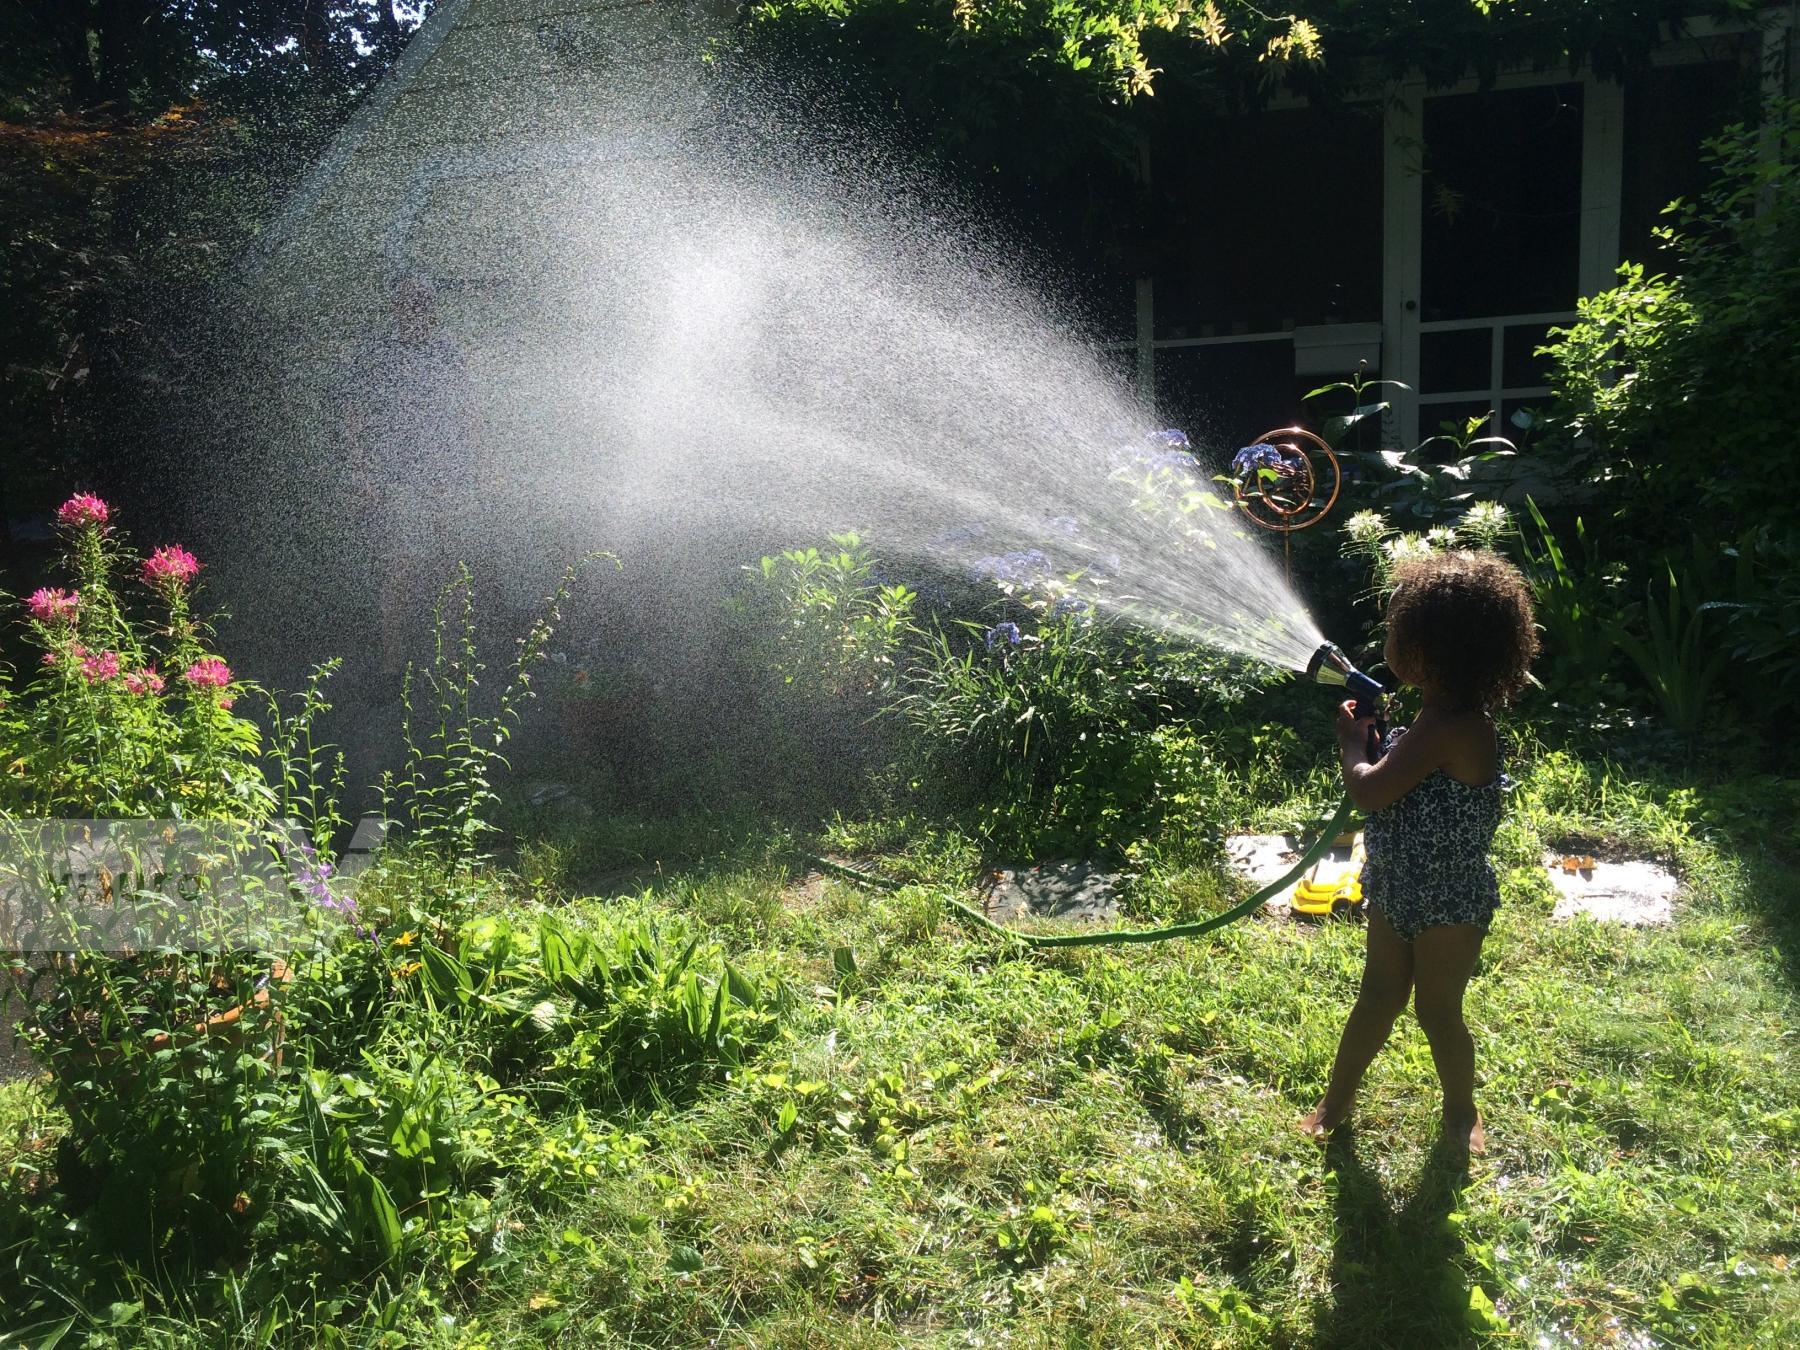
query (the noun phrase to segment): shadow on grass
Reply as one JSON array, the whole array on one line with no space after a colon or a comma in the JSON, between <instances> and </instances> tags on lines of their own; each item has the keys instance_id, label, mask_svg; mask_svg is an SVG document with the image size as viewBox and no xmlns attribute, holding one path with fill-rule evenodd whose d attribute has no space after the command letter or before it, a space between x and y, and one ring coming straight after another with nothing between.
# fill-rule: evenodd
<instances>
[{"instance_id":1,"label":"shadow on grass","mask_svg":"<svg viewBox=\"0 0 1800 1350\"><path fill-rule=\"evenodd\" d=\"M1345 1127L1334 1136L1326 1152L1326 1165L1336 1178L1334 1253L1331 1266L1332 1299L1315 1324L1315 1343L1322 1347L1448 1346L1473 1344L1464 1319L1468 1287L1455 1260L1461 1245L1445 1221L1458 1207L1468 1179L1467 1160L1440 1140L1431 1151L1408 1200L1397 1211L1379 1176L1364 1163L1355 1131Z\"/></svg>"}]
</instances>

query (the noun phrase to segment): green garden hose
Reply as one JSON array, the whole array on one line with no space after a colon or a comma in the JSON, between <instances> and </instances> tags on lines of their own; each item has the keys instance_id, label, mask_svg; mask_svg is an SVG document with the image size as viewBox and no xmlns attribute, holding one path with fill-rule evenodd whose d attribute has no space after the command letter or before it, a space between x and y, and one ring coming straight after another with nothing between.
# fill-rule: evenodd
<instances>
[{"instance_id":1,"label":"green garden hose","mask_svg":"<svg viewBox=\"0 0 1800 1350\"><path fill-rule=\"evenodd\" d=\"M1354 807L1346 795L1318 837L1289 871L1230 909L1207 919L1157 928L1108 930L1100 932L1042 935L1021 933L997 923L970 905L946 896L943 903L961 918L1016 943L1039 948L1060 948L1153 943L1175 939L1196 937L1251 914L1299 878L1324 855L1346 826ZM819 870L864 886L887 891L903 889L903 883L817 856L808 859Z\"/></svg>"}]
</instances>

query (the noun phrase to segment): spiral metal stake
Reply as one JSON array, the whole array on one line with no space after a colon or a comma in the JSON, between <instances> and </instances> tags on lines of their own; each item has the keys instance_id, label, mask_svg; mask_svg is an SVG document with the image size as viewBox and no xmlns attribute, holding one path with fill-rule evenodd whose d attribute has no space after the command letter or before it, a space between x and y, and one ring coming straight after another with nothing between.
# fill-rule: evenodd
<instances>
[{"instance_id":1,"label":"spiral metal stake","mask_svg":"<svg viewBox=\"0 0 1800 1350\"><path fill-rule=\"evenodd\" d=\"M1342 489L1342 469L1330 445L1318 435L1297 425L1265 432L1255 442L1239 451L1233 461L1233 489L1236 502L1254 523L1282 535L1286 578L1292 586L1292 532L1318 524L1334 506ZM1314 454L1322 455L1329 478L1328 491L1313 458Z\"/></svg>"}]
</instances>

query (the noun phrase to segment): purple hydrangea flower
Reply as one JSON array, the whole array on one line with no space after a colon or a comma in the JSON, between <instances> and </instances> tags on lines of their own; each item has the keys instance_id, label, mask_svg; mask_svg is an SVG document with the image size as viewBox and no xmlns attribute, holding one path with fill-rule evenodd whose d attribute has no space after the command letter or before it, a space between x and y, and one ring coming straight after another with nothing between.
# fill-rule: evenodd
<instances>
[{"instance_id":1,"label":"purple hydrangea flower","mask_svg":"<svg viewBox=\"0 0 1800 1350\"><path fill-rule=\"evenodd\" d=\"M1048 579L1053 569L1048 557L1040 548L1010 552L978 559L970 569L974 580L990 580L1001 584L1024 585Z\"/></svg>"},{"instance_id":2,"label":"purple hydrangea flower","mask_svg":"<svg viewBox=\"0 0 1800 1350\"><path fill-rule=\"evenodd\" d=\"M1250 480L1262 470L1270 470L1284 478L1291 476L1298 468L1296 462L1278 446L1265 442L1259 442L1240 449L1233 458L1231 469L1232 477L1242 482Z\"/></svg>"},{"instance_id":3,"label":"purple hydrangea flower","mask_svg":"<svg viewBox=\"0 0 1800 1350\"><path fill-rule=\"evenodd\" d=\"M1021 630L1017 624L1012 622L1002 622L991 627L985 634L986 650L993 651L997 643L1003 642L1012 646L1018 646L1022 640Z\"/></svg>"}]
</instances>

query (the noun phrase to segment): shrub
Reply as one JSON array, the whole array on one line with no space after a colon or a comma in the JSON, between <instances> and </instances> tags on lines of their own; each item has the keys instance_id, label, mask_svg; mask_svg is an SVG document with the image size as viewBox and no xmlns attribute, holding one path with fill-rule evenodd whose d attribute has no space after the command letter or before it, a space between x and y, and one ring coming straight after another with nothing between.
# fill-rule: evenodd
<instances>
[{"instance_id":1,"label":"shrub","mask_svg":"<svg viewBox=\"0 0 1800 1350\"><path fill-rule=\"evenodd\" d=\"M914 731L923 769L938 793L976 808L982 833L1001 845L1056 849L1082 848L1154 829L1168 811L1195 806L1184 741L1158 739L1157 729L1193 723L1242 698L1260 678L1237 660L1202 651L1103 611L1059 609L1058 600L1019 592L995 608L994 623L963 619L934 630L915 648L905 691L891 706Z\"/></svg>"},{"instance_id":2,"label":"shrub","mask_svg":"<svg viewBox=\"0 0 1800 1350\"><path fill-rule=\"evenodd\" d=\"M1617 287L1580 301L1578 322L1551 332L1553 417L1584 451L1576 463L1638 534L1655 543L1676 543L1696 514L1727 539L1770 518L1778 498L1769 488L1791 477L1798 462L1791 432L1792 391L1800 387L1800 102L1769 108L1765 127L1734 125L1707 147L1715 178L1697 200L1671 204L1672 224L1658 233L1680 269L1677 274L1653 273L1638 263L1621 266Z\"/></svg>"},{"instance_id":3,"label":"shrub","mask_svg":"<svg viewBox=\"0 0 1800 1350\"><path fill-rule=\"evenodd\" d=\"M296 915L280 838L264 828L284 808L319 834L336 822L335 787L311 726L324 707L321 669L291 712L275 706L274 762L265 757L258 728L236 708L250 689L212 648L210 628L193 608L201 563L178 544L133 559L104 500L76 493L58 511L65 585L41 587L25 601L27 637L40 655L31 679L9 700L0 730L0 837L7 844L0 873L9 945L33 949L12 960L6 1002L72 1125L60 1158L65 1186L96 1209L98 1228L124 1246L154 1249L176 1217L201 1247L221 1241L237 1226L232 1206L266 1145L256 1120L267 1107L281 1032L274 1006L299 929L276 933L328 892L304 841L291 861L310 876ZM165 854L152 834L80 823L92 817L177 821L161 833L179 852ZM100 848L90 881L76 861L92 845Z\"/></svg>"},{"instance_id":4,"label":"shrub","mask_svg":"<svg viewBox=\"0 0 1800 1350\"><path fill-rule=\"evenodd\" d=\"M913 631L912 618L918 595L903 584L886 581L879 564L857 532L830 535L828 549L798 548L762 558L745 572L751 584L734 600L733 611L751 620L750 630L759 660L784 687L840 697L880 698L893 690L898 649Z\"/></svg>"},{"instance_id":5,"label":"shrub","mask_svg":"<svg viewBox=\"0 0 1800 1350\"><path fill-rule=\"evenodd\" d=\"M1170 811L1193 808L1196 762L1194 739L1152 737L1160 727L1195 726L1267 679L1242 660L1203 650L1178 631L1179 616L1142 612L1140 603L1112 599L1110 587L1119 563L1082 538L1080 521L1059 517L1045 527L1068 539L1069 562L1060 568L1043 548L1025 547L973 557L996 538L981 524L957 528L936 542L942 558L916 586L894 583L858 535L833 536L836 554L797 548L751 568L753 603L739 607L765 630L754 646L777 687L792 697L846 701L864 717L883 711L911 734L895 751L906 760L913 785L936 804L975 814L977 831L999 847L1060 850L1081 849L1155 830ZM1119 454L1114 478L1125 506L1158 517L1175 549L1201 557L1236 520L1228 501L1195 482L1196 462L1179 432L1165 432ZM928 621L913 618L923 595L933 600Z\"/></svg>"},{"instance_id":6,"label":"shrub","mask_svg":"<svg viewBox=\"0 0 1800 1350\"><path fill-rule=\"evenodd\" d=\"M1606 562L1580 516L1572 528L1579 556L1566 551L1535 501L1527 499L1532 531L1520 540L1521 565L1532 588L1536 617L1545 637L1544 654L1551 678L1546 681L1561 695L1593 694L1609 674L1619 642L1614 619L1619 609L1623 567Z\"/></svg>"}]
</instances>

